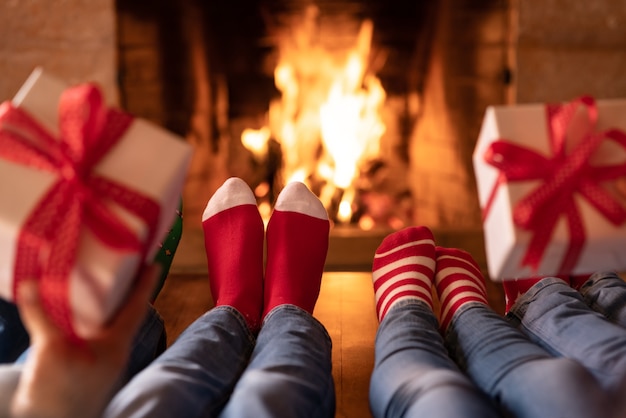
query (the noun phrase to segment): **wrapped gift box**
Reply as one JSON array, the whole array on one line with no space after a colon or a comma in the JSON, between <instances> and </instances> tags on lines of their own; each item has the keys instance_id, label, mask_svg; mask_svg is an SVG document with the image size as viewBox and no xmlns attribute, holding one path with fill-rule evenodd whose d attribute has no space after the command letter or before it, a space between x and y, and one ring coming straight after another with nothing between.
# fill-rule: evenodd
<instances>
[{"instance_id":1,"label":"wrapped gift box","mask_svg":"<svg viewBox=\"0 0 626 418\"><path fill-rule=\"evenodd\" d=\"M532 177L512 179L518 172L503 180L503 169L509 169L514 165L505 163L499 168L486 161L486 157L493 148L493 143L501 140L535 152L549 160L555 155L546 104L529 104L512 106L492 106L487 109L473 156L473 162L477 183L480 204L483 211L483 223L488 269L491 280L498 281L511 279L564 274L586 274L604 270L626 271L626 224L611 222L590 203L589 199L576 192L560 199L572 198L583 227L584 239L574 260L567 271L562 271L572 237L572 228L563 212L559 215L545 247L540 253L540 260L532 265L524 261L533 239L537 234L547 233L542 228L548 229L549 222L534 229L522 228L514 219L514 212L521 202L551 180ZM626 132L626 100L601 100L594 103L597 110L597 124L591 124L584 106L578 106L566 126L565 156L569 156L577 146L591 139L583 133L590 132L597 133L611 129ZM592 167L621 165L626 163L626 148L617 141L605 138L584 162ZM603 181L597 184L611 196L611 202L622 208L626 208L624 189L624 177ZM541 171L546 165L540 159L530 158L518 150L513 158L527 164L526 169ZM545 213L561 207L558 203L550 203ZM552 191L556 193L562 191L556 188ZM500 153L495 158L502 158Z\"/></svg>"},{"instance_id":2,"label":"wrapped gift box","mask_svg":"<svg viewBox=\"0 0 626 418\"><path fill-rule=\"evenodd\" d=\"M88 228L81 228L76 259L69 278L69 304L72 314L71 322L78 337L88 337L93 330L107 321L121 304L133 281L144 256L148 261L153 259L165 235L175 220L182 189L192 152L191 146L182 139L144 120L134 119L120 139L93 168L94 173L140 193L154 201L160 206L159 217L156 228L149 235L147 225L139 218L117 205L106 200L105 205L143 241L146 251L129 252L116 250L104 244ZM12 300L16 249L19 234L26 219L44 194L58 178L53 174L0 158L0 297ZM58 137L58 104L63 91L69 86L40 69L36 69L27 80L12 101L13 105L26 111L57 139ZM145 242L151 236L151 242Z\"/></svg>"}]
</instances>

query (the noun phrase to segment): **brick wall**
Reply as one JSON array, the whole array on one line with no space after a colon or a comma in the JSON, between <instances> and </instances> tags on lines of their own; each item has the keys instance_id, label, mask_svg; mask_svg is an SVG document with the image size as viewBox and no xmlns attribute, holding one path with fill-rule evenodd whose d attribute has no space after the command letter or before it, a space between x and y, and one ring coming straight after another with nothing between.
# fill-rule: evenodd
<instances>
[{"instance_id":1,"label":"brick wall","mask_svg":"<svg viewBox=\"0 0 626 418\"><path fill-rule=\"evenodd\" d=\"M567 0L500 0L456 1L448 0L444 5L439 23L439 30L423 99L422 114L412 138L411 157L412 161L411 182L416 200L415 223L451 228L480 227L480 216L475 191L475 182L470 159L486 106L504 103L528 103L566 101L582 94L591 94L598 98L626 97L626 0L575 1Z\"/></svg>"},{"instance_id":2,"label":"brick wall","mask_svg":"<svg viewBox=\"0 0 626 418\"><path fill-rule=\"evenodd\" d=\"M605 0L583 1L559 0L516 0L515 17L518 34L513 54L516 71L514 100L521 103L570 100L581 94L591 94L599 98L609 98L626 97L626 22L626 0Z\"/></svg>"},{"instance_id":3,"label":"brick wall","mask_svg":"<svg viewBox=\"0 0 626 418\"><path fill-rule=\"evenodd\" d=\"M41 66L72 83L89 80L98 82L102 87L110 103L117 103L118 93L116 81L117 72L115 25L115 14L112 0L65 0L61 2L54 2L43 0L5 0L0 3L0 83L0 100L10 99L17 91L30 72L37 66Z\"/></svg>"},{"instance_id":4,"label":"brick wall","mask_svg":"<svg viewBox=\"0 0 626 418\"><path fill-rule=\"evenodd\" d=\"M510 5L508 0L482 0L468 1L449 0L444 2L438 16L438 27L430 60L430 66L423 94L421 115L418 120L411 141L411 163L410 180L415 200L415 223L444 228L476 228L480 226L480 213L476 195L476 188L471 162L471 156L479 131L484 111L487 105L502 103L506 100L509 68L508 64L509 22Z\"/></svg>"}]
</instances>

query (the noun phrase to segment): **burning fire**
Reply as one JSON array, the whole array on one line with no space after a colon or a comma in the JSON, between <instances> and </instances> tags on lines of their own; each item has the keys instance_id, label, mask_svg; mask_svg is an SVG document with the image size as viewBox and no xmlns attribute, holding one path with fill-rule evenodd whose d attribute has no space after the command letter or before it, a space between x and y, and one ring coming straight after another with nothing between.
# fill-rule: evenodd
<instances>
[{"instance_id":1,"label":"burning fire","mask_svg":"<svg viewBox=\"0 0 626 418\"><path fill-rule=\"evenodd\" d=\"M268 151L268 143L272 138L279 143L282 160L279 176L283 184L296 180L304 182L317 194L335 221L350 222L354 215L357 192L355 184L361 173L363 164L379 154L380 140L385 130L380 111L385 101L386 95L380 81L368 68L373 30L373 23L368 20L362 22L354 43L347 51L328 51L318 43L318 11L314 6L306 10L303 21L292 29L291 36L283 38L279 48L279 60L274 74L276 86L282 94L281 98L269 104L269 125L259 130L246 129L242 135L242 142L256 158L262 159ZM372 223L366 217L360 221L361 226L367 228Z\"/></svg>"}]
</instances>

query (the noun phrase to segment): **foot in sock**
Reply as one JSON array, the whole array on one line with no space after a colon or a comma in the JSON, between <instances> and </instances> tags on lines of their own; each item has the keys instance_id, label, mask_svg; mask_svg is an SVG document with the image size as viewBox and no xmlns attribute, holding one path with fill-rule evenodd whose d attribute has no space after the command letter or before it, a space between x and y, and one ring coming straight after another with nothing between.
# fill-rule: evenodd
<instances>
[{"instance_id":1,"label":"foot in sock","mask_svg":"<svg viewBox=\"0 0 626 418\"><path fill-rule=\"evenodd\" d=\"M274 308L283 304L295 305L312 314L319 294L322 275L328 249L329 232L330 226L327 213L319 199L301 182L291 182L283 189L277 198L273 212L268 223L266 236L267 244L267 261L265 273L265 290L263 318Z\"/></svg>"},{"instance_id":2,"label":"foot in sock","mask_svg":"<svg viewBox=\"0 0 626 418\"><path fill-rule=\"evenodd\" d=\"M376 302L376 310L379 321L382 321L389 309L399 301L413 299L422 301L432 308L432 286L435 267L435 252L434 239L430 230L425 227L408 227L387 236L376 250L373 261L372 277Z\"/></svg>"},{"instance_id":3,"label":"foot in sock","mask_svg":"<svg viewBox=\"0 0 626 418\"><path fill-rule=\"evenodd\" d=\"M454 315L460 307L470 302L478 302L488 305L487 294L484 279L477 264L469 253L459 249L436 247L436 265L435 284L441 307L440 320L441 328L445 331L448 327Z\"/></svg>"},{"instance_id":4,"label":"foot in sock","mask_svg":"<svg viewBox=\"0 0 626 418\"><path fill-rule=\"evenodd\" d=\"M264 227L262 219L258 211L254 195L246 183L238 178L229 178L214 194L209 201L202 217L211 292L216 306L232 306L243 315L250 330L254 332L259 330L263 298L263 249Z\"/></svg>"}]
</instances>

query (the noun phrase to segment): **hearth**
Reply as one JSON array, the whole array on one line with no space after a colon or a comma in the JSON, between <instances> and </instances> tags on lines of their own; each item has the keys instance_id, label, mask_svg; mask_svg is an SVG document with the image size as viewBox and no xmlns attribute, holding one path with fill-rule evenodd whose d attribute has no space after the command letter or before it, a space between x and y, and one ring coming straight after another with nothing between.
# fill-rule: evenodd
<instances>
[{"instance_id":1,"label":"hearth","mask_svg":"<svg viewBox=\"0 0 626 418\"><path fill-rule=\"evenodd\" d=\"M446 237L453 230L474 234L481 243L480 220L470 157L485 105L504 101L510 71L506 61L509 1L480 0L453 7L448 2L360 1L307 1L179 2L163 0L157 1L118 2L121 101L125 108L182 134L197 148L184 197L185 231L181 245L187 255L178 256L180 268L202 266L201 249L199 217L210 194L229 176L240 176L254 189L262 214L268 218L275 197L287 181L304 181L324 202L333 223L328 267L335 269L367 268L378 242L391 231L416 223L426 224ZM488 49L499 62L486 65L480 57Z\"/></svg>"}]
</instances>

